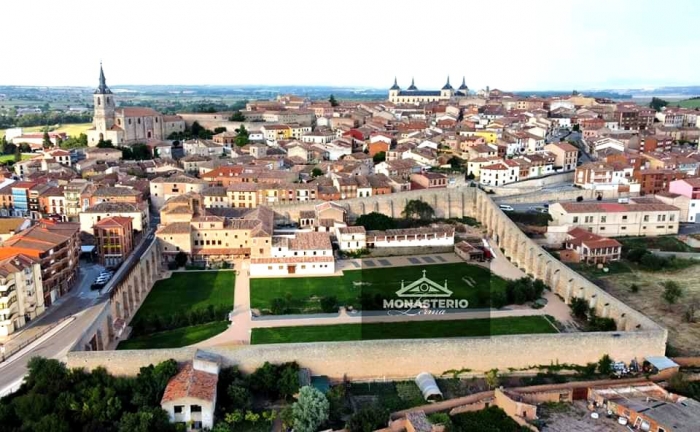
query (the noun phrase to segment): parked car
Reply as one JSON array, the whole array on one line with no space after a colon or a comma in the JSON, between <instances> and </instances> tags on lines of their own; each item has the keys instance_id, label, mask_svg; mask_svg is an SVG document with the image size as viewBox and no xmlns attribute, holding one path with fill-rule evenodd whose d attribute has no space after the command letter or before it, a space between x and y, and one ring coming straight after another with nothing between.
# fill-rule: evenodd
<instances>
[{"instance_id":1,"label":"parked car","mask_svg":"<svg viewBox=\"0 0 700 432\"><path fill-rule=\"evenodd\" d=\"M103 283L93 283L90 288L92 289L90 290L100 290L106 285Z\"/></svg>"},{"instance_id":2,"label":"parked car","mask_svg":"<svg viewBox=\"0 0 700 432\"><path fill-rule=\"evenodd\" d=\"M511 206L506 204L503 204L499 205L499 207L502 211L509 212L513 212L514 210L515 209Z\"/></svg>"}]
</instances>

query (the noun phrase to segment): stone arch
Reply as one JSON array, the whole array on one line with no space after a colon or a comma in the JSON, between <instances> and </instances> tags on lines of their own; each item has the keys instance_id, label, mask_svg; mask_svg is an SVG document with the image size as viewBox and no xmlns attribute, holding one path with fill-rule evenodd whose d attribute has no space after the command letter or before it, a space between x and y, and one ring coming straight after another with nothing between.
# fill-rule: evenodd
<instances>
[{"instance_id":1,"label":"stone arch","mask_svg":"<svg viewBox=\"0 0 700 432\"><path fill-rule=\"evenodd\" d=\"M139 279L142 281L141 288L143 294L147 293L148 287L148 278L146 277L145 268L143 265L139 264L139 269L141 278Z\"/></svg>"},{"instance_id":2,"label":"stone arch","mask_svg":"<svg viewBox=\"0 0 700 432\"><path fill-rule=\"evenodd\" d=\"M128 319L130 316L130 311L128 295L126 290L122 290L122 295L123 315L123 319Z\"/></svg>"},{"instance_id":3,"label":"stone arch","mask_svg":"<svg viewBox=\"0 0 700 432\"><path fill-rule=\"evenodd\" d=\"M108 342L114 340L115 338L115 334L113 324L113 320L111 315L107 315L107 332Z\"/></svg>"},{"instance_id":4,"label":"stone arch","mask_svg":"<svg viewBox=\"0 0 700 432\"><path fill-rule=\"evenodd\" d=\"M123 307L121 302L117 300L116 302L115 300L115 312L117 319L122 319L124 318L123 311Z\"/></svg>"},{"instance_id":5,"label":"stone arch","mask_svg":"<svg viewBox=\"0 0 700 432\"><path fill-rule=\"evenodd\" d=\"M137 304L140 304L142 291L140 280L138 276L134 276L134 286L135 290L134 291Z\"/></svg>"}]
</instances>

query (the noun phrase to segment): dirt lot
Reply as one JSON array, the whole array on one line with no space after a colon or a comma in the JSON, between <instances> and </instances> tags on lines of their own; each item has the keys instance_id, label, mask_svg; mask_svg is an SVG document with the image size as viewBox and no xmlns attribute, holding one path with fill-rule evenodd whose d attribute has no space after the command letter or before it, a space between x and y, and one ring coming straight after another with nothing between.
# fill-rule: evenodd
<instances>
[{"instance_id":1,"label":"dirt lot","mask_svg":"<svg viewBox=\"0 0 700 432\"><path fill-rule=\"evenodd\" d=\"M630 306L640 311L668 329L669 333L669 343L679 355L700 355L700 322L692 323L685 322L684 315L687 305L693 299L700 299L700 265L695 265L686 269L669 273L661 272L642 272L622 273L603 277L599 279L605 289ZM660 283L671 280L680 284L684 291L684 295L675 305L669 306L661 297L664 290ZM640 290L636 293L631 292L630 288L632 284L638 285ZM696 312L696 322L700 318Z\"/></svg>"},{"instance_id":2,"label":"dirt lot","mask_svg":"<svg viewBox=\"0 0 700 432\"><path fill-rule=\"evenodd\" d=\"M538 408L538 415L547 425L541 430L544 432L620 432L627 431L626 427L618 424L616 420L607 418L602 410L597 411L600 416L597 420L590 417L591 412L586 407L585 402L581 401L576 401L573 405L566 404L544 405Z\"/></svg>"}]
</instances>

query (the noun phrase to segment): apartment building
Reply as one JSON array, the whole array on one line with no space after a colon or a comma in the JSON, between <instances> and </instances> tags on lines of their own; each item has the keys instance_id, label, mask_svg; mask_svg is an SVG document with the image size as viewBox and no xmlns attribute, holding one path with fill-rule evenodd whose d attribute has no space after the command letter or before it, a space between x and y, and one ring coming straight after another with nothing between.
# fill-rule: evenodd
<instances>
[{"instance_id":1,"label":"apartment building","mask_svg":"<svg viewBox=\"0 0 700 432\"><path fill-rule=\"evenodd\" d=\"M592 233L607 237L626 236L654 236L674 234L678 233L680 217L680 208L658 202L632 203L627 204L598 202L594 203L583 202L571 203L555 203L550 206L549 212L553 220L549 224L548 233L567 233L575 227L580 227Z\"/></svg>"},{"instance_id":2,"label":"apartment building","mask_svg":"<svg viewBox=\"0 0 700 432\"><path fill-rule=\"evenodd\" d=\"M669 185L669 192L673 194L677 194L687 198L687 221L690 222L696 223L700 222L700 178L689 178L685 179L671 181Z\"/></svg>"},{"instance_id":3,"label":"apartment building","mask_svg":"<svg viewBox=\"0 0 700 432\"><path fill-rule=\"evenodd\" d=\"M50 306L55 300L69 291L76 282L80 249L80 227L78 223L58 222L42 219L35 225L13 236L4 242L0 250L0 260L19 254L25 255L39 262L42 272L44 303L46 307Z\"/></svg>"},{"instance_id":4,"label":"apartment building","mask_svg":"<svg viewBox=\"0 0 700 432\"><path fill-rule=\"evenodd\" d=\"M209 186L207 181L192 177L182 174L169 177L161 177L151 180L150 185L150 191L151 203L156 209L160 209L168 199L188 192L193 192L200 193Z\"/></svg>"},{"instance_id":5,"label":"apartment building","mask_svg":"<svg viewBox=\"0 0 700 432\"><path fill-rule=\"evenodd\" d=\"M575 170L577 166L579 150L574 146L565 142L549 144L544 147L544 149L554 155L554 164L555 168L559 168L565 171Z\"/></svg>"},{"instance_id":6,"label":"apartment building","mask_svg":"<svg viewBox=\"0 0 700 432\"><path fill-rule=\"evenodd\" d=\"M95 238L99 260L102 265L106 267L115 267L121 264L130 255L134 248L134 231L132 225L132 218L120 216L112 216L101 220L93 226L93 230Z\"/></svg>"},{"instance_id":7,"label":"apartment building","mask_svg":"<svg viewBox=\"0 0 700 432\"><path fill-rule=\"evenodd\" d=\"M0 337L7 337L40 315L45 311L44 294L40 262L23 254L19 254L0 260Z\"/></svg>"},{"instance_id":8,"label":"apartment building","mask_svg":"<svg viewBox=\"0 0 700 432\"><path fill-rule=\"evenodd\" d=\"M139 232L147 231L149 223L148 205L142 205L138 207L134 204L122 202L102 202L86 209L79 214L80 229L84 232L93 233L93 227L98 224L101 220L116 216L126 217L132 219L133 223L133 229Z\"/></svg>"},{"instance_id":9,"label":"apartment building","mask_svg":"<svg viewBox=\"0 0 700 432\"><path fill-rule=\"evenodd\" d=\"M675 180L686 178L686 173L677 170L667 169L641 169L634 172L634 180L640 184L640 194L655 194L664 191L668 191L670 183Z\"/></svg>"}]
</instances>

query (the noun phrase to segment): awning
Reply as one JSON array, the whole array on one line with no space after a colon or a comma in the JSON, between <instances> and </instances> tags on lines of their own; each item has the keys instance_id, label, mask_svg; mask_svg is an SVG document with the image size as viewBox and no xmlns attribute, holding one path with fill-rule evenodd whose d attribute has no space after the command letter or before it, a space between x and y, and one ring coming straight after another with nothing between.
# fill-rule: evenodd
<instances>
[{"instance_id":1,"label":"awning","mask_svg":"<svg viewBox=\"0 0 700 432\"><path fill-rule=\"evenodd\" d=\"M660 371L667 369L676 368L681 367L669 358L664 356L655 356L653 357L646 357L645 360L653 366Z\"/></svg>"}]
</instances>

